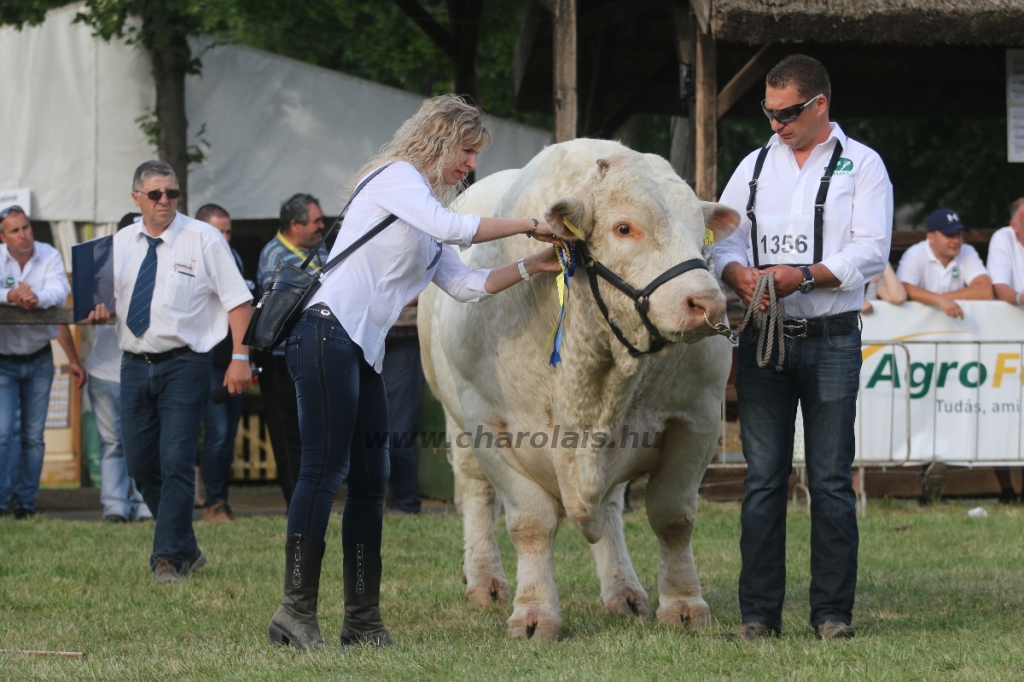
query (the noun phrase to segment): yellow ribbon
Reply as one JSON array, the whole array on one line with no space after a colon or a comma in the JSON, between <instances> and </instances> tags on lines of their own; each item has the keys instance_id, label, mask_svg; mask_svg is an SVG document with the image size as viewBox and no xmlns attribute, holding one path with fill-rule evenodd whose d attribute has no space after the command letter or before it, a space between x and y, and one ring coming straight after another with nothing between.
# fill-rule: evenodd
<instances>
[{"instance_id":1,"label":"yellow ribbon","mask_svg":"<svg viewBox=\"0 0 1024 682\"><path fill-rule=\"evenodd\" d=\"M577 239L581 241L585 241L584 237L580 230L571 222L563 216L562 217L564 225L574 234Z\"/></svg>"}]
</instances>

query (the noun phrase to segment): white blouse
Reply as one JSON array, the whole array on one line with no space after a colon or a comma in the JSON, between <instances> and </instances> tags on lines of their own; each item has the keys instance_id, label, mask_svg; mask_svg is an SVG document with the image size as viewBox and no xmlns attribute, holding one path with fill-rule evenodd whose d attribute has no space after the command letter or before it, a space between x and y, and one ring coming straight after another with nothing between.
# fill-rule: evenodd
<instances>
[{"instance_id":1,"label":"white blouse","mask_svg":"<svg viewBox=\"0 0 1024 682\"><path fill-rule=\"evenodd\" d=\"M352 202L330 254L331 259L390 214L399 218L323 276L320 289L311 297L308 306L320 303L328 306L377 372L381 373L386 333L397 319L403 307L421 293L431 281L460 302L476 302L488 297L485 286L490 269L474 271L464 264L453 248L441 244L456 244L468 249L479 227L480 217L453 213L439 203L423 175L411 163L396 161L368 182Z\"/></svg>"}]
</instances>

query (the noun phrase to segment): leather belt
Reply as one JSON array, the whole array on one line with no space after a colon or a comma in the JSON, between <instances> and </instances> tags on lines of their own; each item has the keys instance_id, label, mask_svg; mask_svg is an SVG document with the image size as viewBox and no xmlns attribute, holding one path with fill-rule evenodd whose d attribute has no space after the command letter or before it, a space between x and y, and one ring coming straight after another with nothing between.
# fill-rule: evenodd
<instances>
[{"instance_id":1,"label":"leather belt","mask_svg":"<svg viewBox=\"0 0 1024 682\"><path fill-rule=\"evenodd\" d=\"M134 353L126 352L126 354L133 357L144 361L150 364L158 364L170 359L193 352L188 346L184 346L160 353Z\"/></svg>"},{"instance_id":2,"label":"leather belt","mask_svg":"<svg viewBox=\"0 0 1024 682\"><path fill-rule=\"evenodd\" d=\"M847 335L860 328L860 311L851 311L837 315L807 319L787 319L783 321L783 327L784 335L788 338L801 338L822 337L827 327L829 337Z\"/></svg>"},{"instance_id":3,"label":"leather belt","mask_svg":"<svg viewBox=\"0 0 1024 682\"><path fill-rule=\"evenodd\" d=\"M339 325L340 327L340 322L327 305L321 304L315 304L309 308L304 312L304 316L308 316L312 319L324 319Z\"/></svg>"},{"instance_id":4,"label":"leather belt","mask_svg":"<svg viewBox=\"0 0 1024 682\"><path fill-rule=\"evenodd\" d=\"M33 353L21 355L17 354L0 354L0 361L16 363L27 363L35 360L52 353L52 348L48 342L47 344Z\"/></svg>"}]
</instances>

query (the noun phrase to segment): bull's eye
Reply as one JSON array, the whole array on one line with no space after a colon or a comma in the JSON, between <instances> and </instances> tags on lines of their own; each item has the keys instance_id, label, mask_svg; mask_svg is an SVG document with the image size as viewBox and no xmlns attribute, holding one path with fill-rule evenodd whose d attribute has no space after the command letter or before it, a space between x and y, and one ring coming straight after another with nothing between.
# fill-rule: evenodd
<instances>
[{"instance_id":1,"label":"bull's eye","mask_svg":"<svg viewBox=\"0 0 1024 682\"><path fill-rule=\"evenodd\" d=\"M619 234L623 236L629 235L631 229L628 224L620 224L615 228Z\"/></svg>"}]
</instances>

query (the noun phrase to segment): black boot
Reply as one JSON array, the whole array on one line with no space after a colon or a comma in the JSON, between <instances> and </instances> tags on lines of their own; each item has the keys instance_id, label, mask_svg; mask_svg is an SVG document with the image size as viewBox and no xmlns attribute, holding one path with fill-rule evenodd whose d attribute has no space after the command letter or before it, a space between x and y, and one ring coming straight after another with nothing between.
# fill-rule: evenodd
<instances>
[{"instance_id":1,"label":"black boot","mask_svg":"<svg viewBox=\"0 0 1024 682\"><path fill-rule=\"evenodd\" d=\"M317 618L318 596L321 568L325 544L300 535L290 535L286 542L286 566L283 598L269 625L269 638L272 645L290 645L298 649L319 649L324 645Z\"/></svg>"},{"instance_id":2,"label":"black boot","mask_svg":"<svg viewBox=\"0 0 1024 682\"><path fill-rule=\"evenodd\" d=\"M354 549L346 550L344 556L344 587L345 615L339 643L344 647L361 644L390 647L397 645L394 639L380 618L379 605L381 574L381 558L379 550L366 550L363 545L357 545Z\"/></svg>"}]
</instances>

